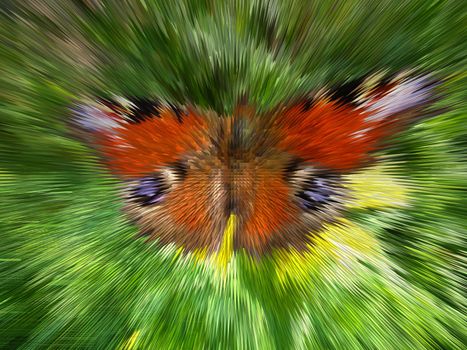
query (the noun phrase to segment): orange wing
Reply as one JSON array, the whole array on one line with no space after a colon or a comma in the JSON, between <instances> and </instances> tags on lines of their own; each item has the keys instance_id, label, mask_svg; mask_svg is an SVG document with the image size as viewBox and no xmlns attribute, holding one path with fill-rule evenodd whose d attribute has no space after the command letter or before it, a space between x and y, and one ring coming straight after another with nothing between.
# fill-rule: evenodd
<instances>
[{"instance_id":1,"label":"orange wing","mask_svg":"<svg viewBox=\"0 0 467 350\"><path fill-rule=\"evenodd\" d=\"M308 102L304 102L286 109L276 121L276 126L280 131L280 138L279 147L303 160L324 168L339 171L349 171L365 164L371 159L371 153L381 147L385 140L422 115L425 107L433 101L433 81L423 76L404 80L400 79L380 86L360 96L360 100L355 103L343 103L330 97L324 97L315 101L310 107Z\"/></svg>"},{"instance_id":2,"label":"orange wing","mask_svg":"<svg viewBox=\"0 0 467 350\"><path fill-rule=\"evenodd\" d=\"M158 118L148 119L137 124L126 125L116 129L117 134L107 134L100 138L103 152L108 159L110 169L122 176L136 177L154 171L156 167L176 162L180 156L189 151L200 151L207 142L208 138L206 134L207 126L204 120L196 114L191 113L184 117L183 122L179 121L172 111L163 110Z\"/></svg>"},{"instance_id":3,"label":"orange wing","mask_svg":"<svg viewBox=\"0 0 467 350\"><path fill-rule=\"evenodd\" d=\"M171 106L159 107L153 110L146 109L146 115L140 109L133 116L130 111L107 102L97 107L82 107L78 114L77 123L89 133L93 135L93 140L112 172L122 177L131 178L138 177L156 171L160 167L177 161L185 153L191 151L196 152L201 150L208 141L208 126L206 120L193 111L182 112ZM134 118L139 118L135 122Z\"/></svg>"}]
</instances>

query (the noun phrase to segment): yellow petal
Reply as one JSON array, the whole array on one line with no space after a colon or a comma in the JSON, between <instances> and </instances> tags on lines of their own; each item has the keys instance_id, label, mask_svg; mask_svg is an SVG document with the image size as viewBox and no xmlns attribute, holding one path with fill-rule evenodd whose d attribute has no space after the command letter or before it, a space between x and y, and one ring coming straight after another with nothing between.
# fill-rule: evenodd
<instances>
[{"instance_id":1,"label":"yellow petal","mask_svg":"<svg viewBox=\"0 0 467 350\"><path fill-rule=\"evenodd\" d=\"M140 333L140 331L138 330L134 332L133 333L124 344L119 348L122 350L130 350L135 349L135 345L138 337L139 337Z\"/></svg>"},{"instance_id":2,"label":"yellow petal","mask_svg":"<svg viewBox=\"0 0 467 350\"><path fill-rule=\"evenodd\" d=\"M346 187L350 190L350 194L352 198L348 206L350 208L373 208L377 209L381 208L398 207L407 205L409 196L408 194L409 188L407 183L394 175L398 171L389 165L381 164L356 173L345 176L346 183Z\"/></svg>"},{"instance_id":3,"label":"yellow petal","mask_svg":"<svg viewBox=\"0 0 467 350\"><path fill-rule=\"evenodd\" d=\"M216 265L225 271L226 268L232 257L233 253L233 242L235 227L236 216L232 213L229 218L225 229L223 235L223 240L220 248L215 259Z\"/></svg>"},{"instance_id":4,"label":"yellow petal","mask_svg":"<svg viewBox=\"0 0 467 350\"><path fill-rule=\"evenodd\" d=\"M326 224L320 232L312 238L313 242L309 247L309 251L301 252L293 250L282 249L276 251L274 257L276 260L276 272L280 281L284 283L291 281L300 283L308 280L311 275L316 274L327 277L331 280L342 279L341 277L361 267L360 261L363 260L368 263L379 265L384 263L383 255L377 240L373 235L357 225L346 219L342 219L337 222L332 224Z\"/></svg>"}]
</instances>

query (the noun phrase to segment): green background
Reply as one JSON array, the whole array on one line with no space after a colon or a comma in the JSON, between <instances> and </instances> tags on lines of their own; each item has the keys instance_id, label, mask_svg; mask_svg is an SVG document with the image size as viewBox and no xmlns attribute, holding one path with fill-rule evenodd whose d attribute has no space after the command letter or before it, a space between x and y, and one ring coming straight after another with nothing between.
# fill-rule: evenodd
<instances>
[{"instance_id":1,"label":"green background","mask_svg":"<svg viewBox=\"0 0 467 350\"><path fill-rule=\"evenodd\" d=\"M465 13L462 1L156 1L108 1L6 2L1 5L0 96L0 348L73 348L108 349L120 347L138 330L135 348L272 349L462 349L465 319L461 311L465 305L462 284L465 262L467 159L467 123L465 87ZM240 253L235 260L235 267L224 279L202 266L175 256L173 247L161 247L133 238L137 230L121 214L115 180L106 174L91 149L72 138L67 126L71 105L82 96L111 94L159 97L178 103L189 102L227 115L244 96L261 111L317 88L385 69L390 73L412 68L432 72L443 81L444 98L437 104L447 111L403 133L388 153L399 163L404 175L415 183L410 209L351 212L349 218L375 233L402 282L394 283L365 260L357 284L351 288L343 280L327 284L320 272L310 275L306 284L281 285L273 273L274 259L252 260ZM418 292L409 294L405 284Z\"/></svg>"}]
</instances>

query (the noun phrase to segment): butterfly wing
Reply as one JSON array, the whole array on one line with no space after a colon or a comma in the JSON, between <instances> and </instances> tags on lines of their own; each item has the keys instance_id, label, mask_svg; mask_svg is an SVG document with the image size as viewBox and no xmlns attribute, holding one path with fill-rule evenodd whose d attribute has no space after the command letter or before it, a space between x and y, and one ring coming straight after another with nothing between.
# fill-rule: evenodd
<instances>
[{"instance_id":1,"label":"butterfly wing","mask_svg":"<svg viewBox=\"0 0 467 350\"><path fill-rule=\"evenodd\" d=\"M371 159L371 154L385 145L387 140L426 114L426 109L435 99L434 87L436 86L434 80L426 76L408 78L399 77L387 82L376 84L372 87L365 87L364 83L356 86L349 94L354 94L354 99L350 101L337 92L330 92L317 98L313 102L305 101L287 108L280 115L276 122L280 135L279 147L295 155L304 161L314 164L322 168L342 172L352 171L368 163Z\"/></svg>"}]
</instances>

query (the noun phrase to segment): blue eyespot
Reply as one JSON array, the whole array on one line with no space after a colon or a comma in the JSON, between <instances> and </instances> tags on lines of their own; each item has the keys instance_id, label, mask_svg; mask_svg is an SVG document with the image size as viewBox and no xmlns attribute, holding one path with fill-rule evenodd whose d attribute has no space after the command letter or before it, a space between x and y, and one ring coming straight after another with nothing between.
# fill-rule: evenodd
<instances>
[{"instance_id":1,"label":"blue eyespot","mask_svg":"<svg viewBox=\"0 0 467 350\"><path fill-rule=\"evenodd\" d=\"M307 182L305 188L297 194L298 199L299 197L300 205L305 209L317 209L322 206L328 203L333 201L333 195L335 194L335 190L332 185L331 180L321 177L316 177Z\"/></svg>"},{"instance_id":2,"label":"blue eyespot","mask_svg":"<svg viewBox=\"0 0 467 350\"><path fill-rule=\"evenodd\" d=\"M132 191L132 196L139 202L143 205L150 205L160 203L163 199L167 189L167 186L163 182L161 178L153 176L148 176L140 179L138 184Z\"/></svg>"}]
</instances>

